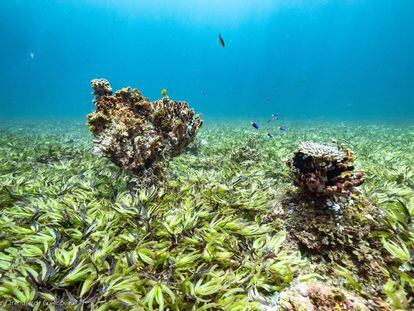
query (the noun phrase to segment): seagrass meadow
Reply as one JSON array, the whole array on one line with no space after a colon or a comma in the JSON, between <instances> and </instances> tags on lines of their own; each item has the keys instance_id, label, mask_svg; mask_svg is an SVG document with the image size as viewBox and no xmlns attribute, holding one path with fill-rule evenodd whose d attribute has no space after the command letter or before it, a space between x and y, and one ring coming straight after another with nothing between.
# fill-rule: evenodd
<instances>
[{"instance_id":1,"label":"seagrass meadow","mask_svg":"<svg viewBox=\"0 0 414 311\"><path fill-rule=\"evenodd\" d=\"M92 140L84 120L24 121L1 121L0 130L0 309L117 310L295 310L292 291L299 284L323 284L335 287L335 292L323 302L319 301L320 310L409 310L414 308L414 224L414 126L409 124L369 123L286 122L287 131L271 138L249 126L249 121L212 123L207 122L185 152L168 163L168 178L161 185L137 188L128 175L105 158L92 154ZM360 188L362 192L338 219L330 211L317 208L314 200L304 197L292 183L292 176L286 163L301 141L330 143L332 138L352 149L356 158L356 169L365 169L365 181ZM343 305L352 294L361 305L359 309Z\"/></svg>"}]
</instances>

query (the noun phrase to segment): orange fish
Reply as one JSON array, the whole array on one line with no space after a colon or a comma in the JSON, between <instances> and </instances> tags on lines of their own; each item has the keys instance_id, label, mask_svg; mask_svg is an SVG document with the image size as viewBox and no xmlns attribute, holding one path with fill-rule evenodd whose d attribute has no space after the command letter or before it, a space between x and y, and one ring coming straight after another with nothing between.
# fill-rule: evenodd
<instances>
[{"instance_id":1,"label":"orange fish","mask_svg":"<svg viewBox=\"0 0 414 311\"><path fill-rule=\"evenodd\" d=\"M219 41L221 46L224 47L225 47L225 43L221 35L221 33L219 33Z\"/></svg>"}]
</instances>

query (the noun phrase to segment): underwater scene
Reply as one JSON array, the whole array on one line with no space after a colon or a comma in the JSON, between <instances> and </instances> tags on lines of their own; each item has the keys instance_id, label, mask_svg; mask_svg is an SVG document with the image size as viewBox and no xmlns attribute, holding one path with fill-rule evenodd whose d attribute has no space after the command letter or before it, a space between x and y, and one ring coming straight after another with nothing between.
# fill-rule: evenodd
<instances>
[{"instance_id":1,"label":"underwater scene","mask_svg":"<svg viewBox=\"0 0 414 311\"><path fill-rule=\"evenodd\" d=\"M414 18L413 0L222 0L117 0L3 0L0 12L0 210L0 310L285 310L289 311L326 310L414 310Z\"/></svg>"}]
</instances>

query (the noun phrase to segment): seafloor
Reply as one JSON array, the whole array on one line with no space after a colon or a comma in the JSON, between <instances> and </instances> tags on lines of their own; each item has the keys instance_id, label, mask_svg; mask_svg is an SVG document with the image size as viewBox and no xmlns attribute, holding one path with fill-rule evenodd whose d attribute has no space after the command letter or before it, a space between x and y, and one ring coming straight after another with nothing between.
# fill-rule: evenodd
<instances>
[{"instance_id":1,"label":"seafloor","mask_svg":"<svg viewBox=\"0 0 414 311\"><path fill-rule=\"evenodd\" d=\"M287 132L275 134L273 139L250 127L248 122L208 123L199 133L197 140L181 155L169 163L169 180L162 187L139 190L130 183L127 175L105 159L92 154L92 139L83 121L3 121L0 126L0 308L33 308L22 303L31 302L40 309L53 308L57 309L214 310L299 310L300 303L293 301L298 288L304 283L336 288L336 293L319 301L320 292L310 296L308 310L365 310L414 309L414 252L414 126L388 123L381 124L310 122L287 122ZM355 151L357 169L365 169L366 175L361 197L355 198L355 204L336 217L328 210L317 208L316 202L301 195L294 186L286 162L301 141L330 142L333 138ZM346 308L347 299L361 302L362 306Z\"/></svg>"}]
</instances>

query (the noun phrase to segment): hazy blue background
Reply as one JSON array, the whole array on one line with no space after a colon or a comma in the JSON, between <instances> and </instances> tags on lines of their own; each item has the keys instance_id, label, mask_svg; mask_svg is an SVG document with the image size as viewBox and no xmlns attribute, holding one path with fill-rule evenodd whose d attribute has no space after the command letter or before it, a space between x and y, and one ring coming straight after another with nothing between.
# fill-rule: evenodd
<instances>
[{"instance_id":1,"label":"hazy blue background","mask_svg":"<svg viewBox=\"0 0 414 311\"><path fill-rule=\"evenodd\" d=\"M85 1L53 0L9 0L1 2L0 19L0 117L17 116L83 116L92 110L89 82L92 78L103 77L108 78L114 89L129 85L137 87L148 97L155 99L160 97L160 90L165 87L173 99L189 101L191 105L208 117L252 117L280 112L285 118L399 118L414 119L414 0L279 1L275 0L247 1L221 0L175 1L103 0ZM219 31L227 44L224 49L218 43Z\"/></svg>"}]
</instances>

